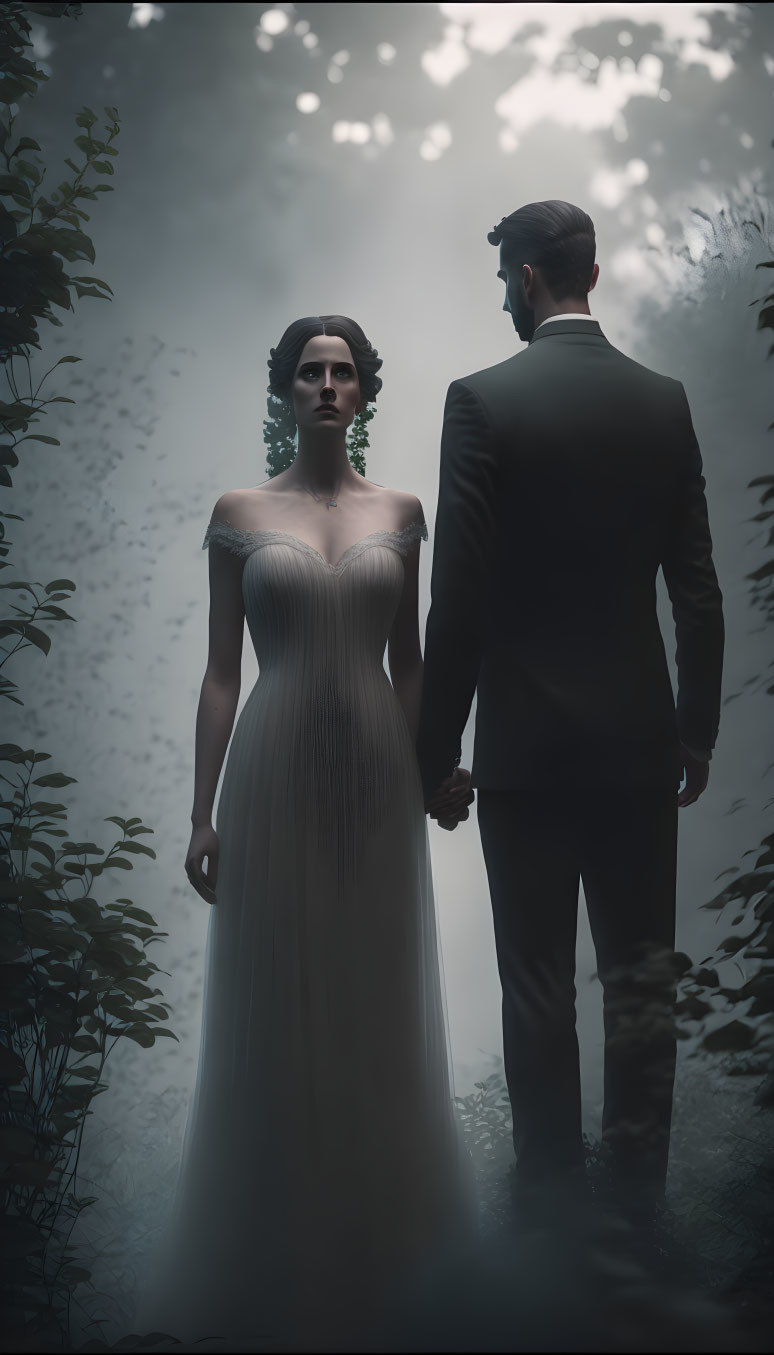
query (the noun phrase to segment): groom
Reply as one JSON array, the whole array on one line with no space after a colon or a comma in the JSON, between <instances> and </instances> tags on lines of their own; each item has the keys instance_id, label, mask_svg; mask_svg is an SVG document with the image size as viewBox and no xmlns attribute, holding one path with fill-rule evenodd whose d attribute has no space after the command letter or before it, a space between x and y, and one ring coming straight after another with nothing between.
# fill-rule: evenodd
<instances>
[{"instance_id":1,"label":"groom","mask_svg":"<svg viewBox=\"0 0 774 1355\"><path fill-rule=\"evenodd\" d=\"M593 222L583 210L560 200L522 206L490 232L514 328L528 347L501 363L452 382L446 397L418 748L427 811L448 820L450 797L465 795L466 774L459 768L461 737L477 690L475 745L470 784L478 793L478 818L490 890L501 984L505 1073L513 1112L517 1185L529 1201L547 1184L582 1182L584 1168L574 977L579 883L583 885L604 998L604 1135L620 1205L635 1217L649 1216L662 1197L666 1181L676 1044L673 1032L677 807L694 803L705 789L719 721L724 626L706 507L702 462L683 385L634 361L615 348L589 313L588 296L598 278ZM662 567L676 627L678 687L676 709L656 609L656 574Z\"/></svg>"}]
</instances>

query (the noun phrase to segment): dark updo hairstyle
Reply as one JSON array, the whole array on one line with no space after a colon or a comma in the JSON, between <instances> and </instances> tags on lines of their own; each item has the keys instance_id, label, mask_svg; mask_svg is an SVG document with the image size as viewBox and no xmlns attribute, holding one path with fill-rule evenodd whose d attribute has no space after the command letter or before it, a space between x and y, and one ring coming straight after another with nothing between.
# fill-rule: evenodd
<instances>
[{"instance_id":1,"label":"dark updo hairstyle","mask_svg":"<svg viewBox=\"0 0 774 1355\"><path fill-rule=\"evenodd\" d=\"M539 267L551 296L557 302L569 297L586 296L590 288L596 249L594 224L587 213L570 203L559 200L550 200L525 205L500 221L486 238L494 245L504 244L503 256L508 263L520 268L525 264Z\"/></svg>"},{"instance_id":2,"label":"dark updo hairstyle","mask_svg":"<svg viewBox=\"0 0 774 1355\"><path fill-rule=\"evenodd\" d=\"M270 479L291 465L296 453L295 438L296 425L292 397L292 381L303 349L311 338L322 335L336 336L345 340L350 349L359 380L361 396L367 403L365 408L356 415L347 443L350 462L361 475L365 474L364 452L368 445L367 424L374 416L375 410L368 408L368 403L375 401L383 382L377 374L383 363L359 325L348 317L340 315L323 315L299 319L289 325L276 348L270 348L268 399L268 416L263 425L265 443L268 449L267 474Z\"/></svg>"}]
</instances>

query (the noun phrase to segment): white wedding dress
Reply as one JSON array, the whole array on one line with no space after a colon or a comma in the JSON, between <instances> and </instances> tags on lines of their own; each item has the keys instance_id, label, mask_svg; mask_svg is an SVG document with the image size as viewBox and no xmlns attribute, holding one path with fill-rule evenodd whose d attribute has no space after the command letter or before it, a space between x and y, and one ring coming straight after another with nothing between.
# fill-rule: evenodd
<instances>
[{"instance_id":1,"label":"white wedding dress","mask_svg":"<svg viewBox=\"0 0 774 1355\"><path fill-rule=\"evenodd\" d=\"M216 818L220 849L216 896L209 918L201 1048L171 1217L144 1307L143 1330L160 1329L186 1340L331 1337L359 1307L380 1304L456 1239L464 1246L475 1234L472 1175L455 1119L440 953L421 781L410 729L383 666L385 644L403 587L405 552L427 532L424 522L363 537L333 565L308 543L280 530L244 531L212 520L203 543L245 557L241 591L260 674L238 718L227 758Z\"/></svg>"}]
</instances>

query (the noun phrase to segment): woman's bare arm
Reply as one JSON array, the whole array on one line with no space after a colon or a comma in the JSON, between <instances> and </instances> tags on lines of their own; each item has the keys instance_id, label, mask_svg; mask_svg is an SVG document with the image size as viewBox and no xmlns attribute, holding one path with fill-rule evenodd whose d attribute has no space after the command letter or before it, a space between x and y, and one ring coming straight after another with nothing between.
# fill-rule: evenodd
<instances>
[{"instance_id":1,"label":"woman's bare arm","mask_svg":"<svg viewBox=\"0 0 774 1355\"><path fill-rule=\"evenodd\" d=\"M244 609L242 595L243 559L213 542L209 547L209 580L210 592L208 661L202 684L196 719L194 797L191 819L194 827L210 824L217 785L233 727L241 686L241 662L244 628ZM211 515L214 520L233 521L236 492L221 495Z\"/></svg>"},{"instance_id":2,"label":"woman's bare arm","mask_svg":"<svg viewBox=\"0 0 774 1355\"><path fill-rule=\"evenodd\" d=\"M416 739L418 729L423 673L423 664L419 631L418 600L419 542L416 542L404 558L404 586L388 639L388 666L393 687L405 713L412 739ZM414 498L412 518L423 518L421 502Z\"/></svg>"}]
</instances>

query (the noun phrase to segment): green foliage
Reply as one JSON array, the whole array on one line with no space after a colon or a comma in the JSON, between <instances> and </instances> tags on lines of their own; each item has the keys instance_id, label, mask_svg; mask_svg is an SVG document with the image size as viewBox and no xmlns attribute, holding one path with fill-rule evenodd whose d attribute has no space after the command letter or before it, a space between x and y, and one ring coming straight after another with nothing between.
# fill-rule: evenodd
<instances>
[{"instance_id":1,"label":"green foliage","mask_svg":"<svg viewBox=\"0 0 774 1355\"><path fill-rule=\"evenodd\" d=\"M113 869L132 869L131 857L142 854L155 860L155 852L138 838L153 831L136 818L107 817L122 833L107 853L93 842L69 840L65 804L36 793L65 786L76 779L58 772L34 775L48 755L9 744L0 746L0 763L16 775L0 774L5 787L2 805L9 819L1 828L4 851L0 881L0 932L4 961L0 969L3 997L0 1012L0 1162L5 1198L2 1245L7 1264L4 1303L28 1313L66 1321L71 1289L91 1277L69 1240L80 1212L94 1201L77 1194L76 1176L85 1124L93 1098L108 1089L102 1077L108 1055L123 1036L148 1049L160 1035L177 1038L164 1024L170 1015L152 978L163 971L148 956L148 947L168 934L157 930L153 916L124 896L102 905L93 894L94 883Z\"/></svg>"},{"instance_id":2,"label":"green foliage","mask_svg":"<svg viewBox=\"0 0 774 1355\"><path fill-rule=\"evenodd\" d=\"M769 553L759 566L747 576L752 585L751 591L753 603L763 611L767 622L774 620L774 555ZM774 475L762 475L749 482L748 488L757 488L761 491L758 497L760 510L751 520L757 523L769 522L774 515ZM760 306L757 325L758 330L774 330L774 290L764 297L755 299L748 304ZM770 552L774 545L774 524L767 529L766 548ZM757 263L756 268L774 269L774 259ZM774 355L774 341L769 348L767 357ZM774 683L767 687L768 694L774 694ZM774 421L769 426L770 430L774 429Z\"/></svg>"},{"instance_id":3,"label":"green foliage","mask_svg":"<svg viewBox=\"0 0 774 1355\"><path fill-rule=\"evenodd\" d=\"M84 157L81 165L65 160L75 177L63 180L49 198L39 191L46 172L38 155L39 143L24 135L14 142L15 115L9 110L26 94L33 94L45 76L22 52L31 43L25 10L52 18L81 15L82 5L5 5L0 19L0 133L0 159L5 172L0 174L0 283L5 304L0 315L0 351L11 398L0 402L0 484L12 488L11 469L19 464L18 445L30 441L59 446L58 438L28 429L40 422L40 412L50 403L75 403L61 393L45 400L38 396L44 381L59 364L81 361L73 354L62 358L43 376L33 392L29 361L30 347L40 348L38 321L62 326L52 307L73 310L70 289L74 287L77 297L90 296L106 299L113 294L107 283L90 275L69 275L62 260L95 262L93 243L80 227L90 216L76 204L80 199L95 200L98 192L113 191L110 185L88 186L84 179L88 171L113 175L112 165L99 157L118 155L111 143L119 132L118 110L107 106L108 138L106 142L91 135L98 118L87 106L75 117L76 125L86 130L74 140ZM15 638L15 644L3 648L0 668L12 654L34 643L47 654L51 641L34 621L74 619L53 605L58 599L50 597L45 604L38 598L31 613L12 606L13 616L0 616L0 638ZM29 392L22 397L13 359L23 358L29 378ZM0 679L0 694L20 705L15 684L4 674ZM4 512L0 516L0 556L8 555L4 521L19 515ZM7 588L32 589L21 581L2 585ZM55 583L45 585L47 593L55 590Z\"/></svg>"},{"instance_id":4,"label":"green foliage","mask_svg":"<svg viewBox=\"0 0 774 1355\"><path fill-rule=\"evenodd\" d=\"M485 1160L494 1158L500 1143L510 1143L512 1139L511 1109L505 1082L500 1074L494 1073L485 1079L474 1084L476 1090L465 1097L455 1097L460 1122L466 1142L472 1154L477 1154Z\"/></svg>"},{"instance_id":5,"label":"green foliage","mask_svg":"<svg viewBox=\"0 0 774 1355\"><path fill-rule=\"evenodd\" d=\"M153 831L136 818L106 817L122 834L106 854L95 842L69 840L65 804L45 797L77 780L61 772L35 773L50 754L8 743L0 745L0 844L0 1167L5 1205L0 1230L3 1348L33 1350L69 1344L70 1309L78 1286L90 1282L91 1273L69 1241L79 1214L95 1200L77 1193L77 1168L91 1100L108 1088L102 1077L107 1057L121 1037L149 1049L160 1035L178 1039L164 1024L170 1014L152 980L163 971L148 958L148 946L164 937L150 913L125 896L102 904L91 890L111 870L131 871L136 857L156 855L139 837ZM108 140L91 135L98 117L87 107L74 120L85 131L74 138L84 163L65 162L74 175L47 198L39 191L45 175L34 139L14 136L12 107L47 78L23 52L31 43L26 11L50 18L80 16L81 4L8 4L0 11L0 277L5 307L0 315L0 352L10 396L0 403L0 484L12 488L11 469L19 464L18 446L30 441L59 446L58 438L34 431L47 404L76 403L64 394L41 400L40 387L56 367L81 360L72 354L59 359L33 390L29 348L39 346L38 321L61 325L51 306L73 310L71 296L109 298L112 289L97 277L68 274L62 262L95 261L94 247L82 227L90 218L76 203L111 190L111 185L86 186L86 172L112 176L119 114L107 107ZM77 585L60 577L46 584L3 578L7 611L0 619L0 669L14 655L32 646L48 657L52 639L42 625L76 619L61 606ZM5 523L21 516L5 511L0 514L0 570L12 569ZM23 706L16 684L1 673L0 696ZM29 388L21 395L13 360L24 360Z\"/></svg>"},{"instance_id":6,"label":"green foliage","mask_svg":"<svg viewBox=\"0 0 774 1355\"><path fill-rule=\"evenodd\" d=\"M758 854L753 870L740 871L738 866L720 873L736 875L735 879L703 908L725 914L732 909L734 914L730 926L741 930L725 934L711 955L684 977L684 998L678 1006L678 1014L690 1021L697 1021L701 1032L708 1017L725 1011L729 1019L701 1036L700 1047L708 1052L731 1057L730 1072L765 1077L755 1097L761 1106L774 1107L774 833L744 855ZM751 603L763 612L766 624L774 622L774 557L769 553L774 545L774 525L767 532L764 561L746 577L751 581ZM774 514L774 475L755 477L747 487L760 489L759 502L761 510L751 519L755 522L767 522ZM757 328L774 330L774 291L749 303L760 307ZM737 985L722 985L716 968L705 968L709 964L718 966L732 962L743 980ZM774 258L757 264L757 268L774 269ZM750 219L746 223L763 234L760 223ZM765 687L768 694L774 694L774 682ZM766 358L774 356L774 343L770 345Z\"/></svg>"},{"instance_id":7,"label":"green foliage","mask_svg":"<svg viewBox=\"0 0 774 1355\"><path fill-rule=\"evenodd\" d=\"M287 402L270 391L267 402L268 416L263 425L264 435L264 442L267 448L267 477L272 478L290 466L295 456L295 422L292 409Z\"/></svg>"},{"instance_id":8,"label":"green foliage","mask_svg":"<svg viewBox=\"0 0 774 1355\"><path fill-rule=\"evenodd\" d=\"M464 1097L455 1096L456 1112L465 1145L470 1154L475 1172L483 1226L487 1228L503 1225L507 1220L510 1206L508 1198L502 1189L502 1179L513 1163L512 1115L507 1089L502 1073L498 1071L475 1083L473 1092Z\"/></svg>"},{"instance_id":9,"label":"green foliage","mask_svg":"<svg viewBox=\"0 0 774 1355\"><path fill-rule=\"evenodd\" d=\"M91 218L77 203L82 199L96 202L98 193L112 191L112 185L102 184L91 186L84 181L88 172L113 176L113 167L108 158L118 154L112 143L120 130L116 108L106 107L108 140L93 137L91 129L99 119L87 106L74 121L86 131L73 139L84 159L80 166L68 157L66 163L74 178L62 180L49 198L39 191L46 173L39 156L21 157L19 151L40 151L37 141L23 137L11 149L15 116L0 111L0 151L5 171L0 176L0 240L2 244L0 275L6 306L0 317L0 359L5 362L13 356L26 355L29 346L40 347L37 321L44 319L59 327L62 322L52 311L53 306L72 311L71 286L79 297L92 296L104 299L113 294L107 283L91 275L70 275L62 262L95 261L93 244L80 227ZM8 105L11 101L4 81L0 82L0 104Z\"/></svg>"},{"instance_id":10,"label":"green foliage","mask_svg":"<svg viewBox=\"0 0 774 1355\"><path fill-rule=\"evenodd\" d=\"M291 465L296 455L295 433L296 427L292 407L288 402L270 391L267 402L268 416L263 424L264 440L267 450L267 477L272 478ZM365 476L365 451L369 444L367 428L376 411L370 405L355 416L347 442L349 460L355 470Z\"/></svg>"},{"instance_id":11,"label":"green foliage","mask_svg":"<svg viewBox=\"0 0 774 1355\"><path fill-rule=\"evenodd\" d=\"M11 602L9 607L16 615L0 617L0 641L8 642L0 645L0 670L12 656L33 645L47 655L51 645L51 637L35 622L75 621L73 616L57 604L62 600L67 600L75 590L75 584L67 579L57 579L45 585L18 580L0 581L0 589L6 589L29 595L34 601L34 606L26 609ZM20 705L25 704L17 694L19 688L7 675L0 673L0 696ZM0 544L0 554L7 556L11 543L3 540ZM43 589L44 597L37 597L35 589ZM16 514L0 514L6 518L17 518ZM5 566L0 561L0 569Z\"/></svg>"},{"instance_id":12,"label":"green foliage","mask_svg":"<svg viewBox=\"0 0 774 1355\"><path fill-rule=\"evenodd\" d=\"M679 1015L702 1026L709 1015L725 1011L730 1018L701 1037L701 1047L709 1052L735 1055L731 1071L749 1075L769 1075L758 1094L759 1105L774 1105L774 1083L770 1075L774 1058L774 832L763 839L753 868L741 873L734 867L737 878L702 907L724 915L734 912L729 926L740 931L727 931L711 954L684 977L684 996L677 1009ZM732 962L743 980L738 984L722 983L718 968Z\"/></svg>"},{"instance_id":13,"label":"green foliage","mask_svg":"<svg viewBox=\"0 0 774 1355\"><path fill-rule=\"evenodd\" d=\"M369 444L367 425L373 419L376 410L368 404L365 409L355 416L347 445L350 462L358 473L365 476L365 452Z\"/></svg>"}]
</instances>

